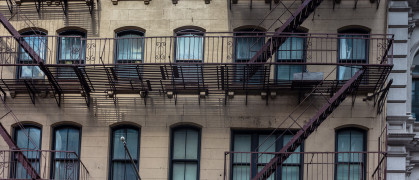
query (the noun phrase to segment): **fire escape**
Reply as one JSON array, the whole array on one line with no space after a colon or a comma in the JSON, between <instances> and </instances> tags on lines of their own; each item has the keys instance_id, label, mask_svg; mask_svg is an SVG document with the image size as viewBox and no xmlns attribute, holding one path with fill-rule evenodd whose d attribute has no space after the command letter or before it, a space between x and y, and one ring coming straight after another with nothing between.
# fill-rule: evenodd
<instances>
[{"instance_id":1,"label":"fire escape","mask_svg":"<svg viewBox=\"0 0 419 180\"><path fill-rule=\"evenodd\" d=\"M210 95L224 96L224 104L228 105L229 99L238 94L246 96L251 95L259 94L269 103L269 97L281 92L292 90L300 93L304 102L304 94L328 96L326 103L301 128L293 137L252 179L268 179L321 124L347 97L352 95L353 102L358 91L373 92L373 96L366 99L374 99L378 114L381 112L390 83L386 84L387 78L392 68L392 47L393 37L388 35L371 35L358 39L367 39L372 48L370 63L337 62L338 49L330 50L331 45L336 45L341 37L337 35L323 34L297 34L296 30L322 2L322 0L304 0L293 13L290 7L279 1L277 6L285 6L285 11L278 20L283 16L289 15L280 28L273 33L262 35L255 33L254 37L263 40L261 47L247 62L232 62L235 56L233 44L238 36L213 33L206 33L205 37L194 37L193 41L205 41L202 46L205 51L188 52L190 56L197 57L187 61L174 61L179 55L175 46L180 37L175 36L134 38L129 40L118 38L91 39L73 36L79 44L69 51L77 56L75 64L58 64L53 56L40 56L26 40L16 30L4 16L0 15L0 21L12 36L1 38L1 65L5 70L1 72L0 90L3 96L3 102L6 102L6 91L13 97L28 95L34 105L39 97L53 97L61 108L64 98L82 98L88 108L93 105L92 98L102 96L111 99L115 105L119 103L119 96L125 94L140 95L146 106L148 97L164 94L176 104L180 94L196 94L198 102ZM328 77L336 71L329 72L327 76L320 79L305 79L306 72L292 75L297 79L285 81L279 81L271 76L278 65L318 65L341 66L357 66L357 72L347 79L334 79ZM289 38L295 37L300 35L307 39L305 56L311 58L305 62L291 62L275 61L273 57L284 42ZM4 128L0 128L0 133L7 143L16 159L23 164L31 179L40 179L41 175L32 167L24 152L20 151ZM141 44L141 58L115 62L116 52L124 48L117 46L121 42L129 42L131 46ZM38 67L44 76L43 78L20 78L10 77L10 72L17 74L19 69L25 66ZM60 36L45 36L44 46L55 48ZM23 64L18 61L19 52L16 47L20 48L33 60L28 64ZM287 132L292 127L286 127ZM57 52L57 48L50 51ZM93 0L88 3L92 6Z\"/></svg>"}]
</instances>

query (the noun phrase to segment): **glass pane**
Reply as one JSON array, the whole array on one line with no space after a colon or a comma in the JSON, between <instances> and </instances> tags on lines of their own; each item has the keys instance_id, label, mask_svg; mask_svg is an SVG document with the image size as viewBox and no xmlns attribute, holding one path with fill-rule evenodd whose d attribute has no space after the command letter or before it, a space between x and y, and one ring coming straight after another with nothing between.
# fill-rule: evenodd
<instances>
[{"instance_id":1,"label":"glass pane","mask_svg":"<svg viewBox=\"0 0 419 180\"><path fill-rule=\"evenodd\" d=\"M140 61L138 63L142 60L143 50L143 44L144 40L141 35L137 34L124 34L126 35L118 36L117 44L117 48L118 56L117 54L118 59L120 62L118 63L135 63L135 61L132 61L128 62L125 60L136 60Z\"/></svg>"},{"instance_id":2,"label":"glass pane","mask_svg":"<svg viewBox=\"0 0 419 180\"><path fill-rule=\"evenodd\" d=\"M61 44L60 51L60 60L84 60L85 54L85 41L80 37L61 37L60 46Z\"/></svg>"},{"instance_id":3,"label":"glass pane","mask_svg":"<svg viewBox=\"0 0 419 180\"><path fill-rule=\"evenodd\" d=\"M260 50L264 43L265 39L264 37L237 37L236 40L236 61L247 61L249 60ZM251 34L243 34L243 36L254 36L254 33L253 35Z\"/></svg>"},{"instance_id":4,"label":"glass pane","mask_svg":"<svg viewBox=\"0 0 419 180\"><path fill-rule=\"evenodd\" d=\"M195 163L186 163L185 166L185 180L197 180L197 164Z\"/></svg>"},{"instance_id":5,"label":"glass pane","mask_svg":"<svg viewBox=\"0 0 419 180\"><path fill-rule=\"evenodd\" d=\"M362 166L358 165L344 164L338 164L337 167L336 179L339 180L361 180L362 178L363 171L362 170Z\"/></svg>"},{"instance_id":6,"label":"glass pane","mask_svg":"<svg viewBox=\"0 0 419 180\"><path fill-rule=\"evenodd\" d=\"M118 129L113 132L113 159L126 159L129 157L126 157L126 152L124 148L123 144L120 139L122 136L125 137L126 137L124 130L125 129Z\"/></svg>"},{"instance_id":7,"label":"glass pane","mask_svg":"<svg viewBox=\"0 0 419 180\"><path fill-rule=\"evenodd\" d=\"M351 152L363 152L364 148L363 147L364 144L363 139L363 133L358 131L351 131ZM361 153L354 153L352 154L351 155L351 162L362 162L363 160L363 154Z\"/></svg>"},{"instance_id":8,"label":"glass pane","mask_svg":"<svg viewBox=\"0 0 419 180\"><path fill-rule=\"evenodd\" d=\"M68 138L67 151L72 151L76 153L77 154L79 154L80 142L79 131L78 129L70 128L68 130ZM76 156L74 155L72 155L72 158L76 158Z\"/></svg>"},{"instance_id":9,"label":"glass pane","mask_svg":"<svg viewBox=\"0 0 419 180\"><path fill-rule=\"evenodd\" d=\"M339 56L340 54L340 59L345 61L349 63L352 60L366 60L366 51L367 45L366 40L364 36L350 35L346 35L341 37L343 37L343 38L339 40L340 48L339 46L340 50ZM349 38L344 38L347 37Z\"/></svg>"},{"instance_id":10,"label":"glass pane","mask_svg":"<svg viewBox=\"0 0 419 180\"><path fill-rule=\"evenodd\" d=\"M19 129L17 130L15 139L18 147L22 149L29 149L29 140L27 136L28 133L29 135L29 128L25 128L25 129ZM26 129L26 133L25 132Z\"/></svg>"},{"instance_id":11,"label":"glass pane","mask_svg":"<svg viewBox=\"0 0 419 180\"><path fill-rule=\"evenodd\" d=\"M54 150L61 151L67 151L68 147L67 149L68 132L68 130L67 128L63 128L55 131L55 146ZM60 153L56 153L56 157L58 158L60 157L65 158L65 154Z\"/></svg>"},{"instance_id":12,"label":"glass pane","mask_svg":"<svg viewBox=\"0 0 419 180\"><path fill-rule=\"evenodd\" d=\"M290 155L284 163L289 164L300 164L300 154L294 154ZM283 138L283 146L284 146L291 140L293 136L291 135L284 135ZM293 152L300 152L300 147L299 147Z\"/></svg>"},{"instance_id":13,"label":"glass pane","mask_svg":"<svg viewBox=\"0 0 419 180\"><path fill-rule=\"evenodd\" d=\"M15 160L15 166L12 172L13 172L14 176L12 175L15 179L31 179L30 175L28 174L26 170L20 162L16 162ZM40 173L39 172L39 170L40 166L39 161L29 159L33 168L35 168L36 172Z\"/></svg>"},{"instance_id":14,"label":"glass pane","mask_svg":"<svg viewBox=\"0 0 419 180\"><path fill-rule=\"evenodd\" d=\"M177 162L173 164L173 172L172 177L173 175L173 180L196 180L197 178L197 164L195 163L189 163Z\"/></svg>"},{"instance_id":15,"label":"glass pane","mask_svg":"<svg viewBox=\"0 0 419 180\"><path fill-rule=\"evenodd\" d=\"M239 135L234 135L234 144L233 151L236 152L251 152L251 135L245 135L237 134ZM250 163L250 157L251 157L250 153L235 153L234 156L233 162L238 163Z\"/></svg>"},{"instance_id":16,"label":"glass pane","mask_svg":"<svg viewBox=\"0 0 419 180\"><path fill-rule=\"evenodd\" d=\"M123 178L125 175L125 171L126 163L122 162L112 162L112 179L114 180L123 179Z\"/></svg>"},{"instance_id":17,"label":"glass pane","mask_svg":"<svg viewBox=\"0 0 419 180\"><path fill-rule=\"evenodd\" d=\"M293 80L294 74L295 73L302 73L304 70L305 65L277 65L277 80L287 80L285 81Z\"/></svg>"},{"instance_id":18,"label":"glass pane","mask_svg":"<svg viewBox=\"0 0 419 180\"><path fill-rule=\"evenodd\" d=\"M303 60L304 46L304 38L294 37L290 37L282 44L278 50L278 52L277 57L279 61L284 61L297 60L301 61Z\"/></svg>"},{"instance_id":19,"label":"glass pane","mask_svg":"<svg viewBox=\"0 0 419 180\"><path fill-rule=\"evenodd\" d=\"M38 66L21 66L20 71L20 77L23 78L35 78L40 79L44 77L44 73L42 72Z\"/></svg>"},{"instance_id":20,"label":"glass pane","mask_svg":"<svg viewBox=\"0 0 419 180\"><path fill-rule=\"evenodd\" d=\"M350 152L350 131L348 130L344 130L346 131L340 131L337 136L337 152ZM349 160L349 154L347 153L338 153L338 162L348 162Z\"/></svg>"},{"instance_id":21,"label":"glass pane","mask_svg":"<svg viewBox=\"0 0 419 180\"><path fill-rule=\"evenodd\" d=\"M126 139L125 138L127 145L128 149L133 159L138 159L138 141L139 143L138 134L138 130L132 129L127 129L126 131L127 133L125 137Z\"/></svg>"},{"instance_id":22,"label":"glass pane","mask_svg":"<svg viewBox=\"0 0 419 180\"><path fill-rule=\"evenodd\" d=\"M276 136L263 135L259 135L259 146L260 146L258 151L261 152L275 152L275 144ZM262 153L258 155L258 163L268 163L274 156L274 154L264 154Z\"/></svg>"},{"instance_id":23,"label":"glass pane","mask_svg":"<svg viewBox=\"0 0 419 180\"><path fill-rule=\"evenodd\" d=\"M338 80L349 80L353 75L363 67L359 66L338 66Z\"/></svg>"},{"instance_id":24,"label":"glass pane","mask_svg":"<svg viewBox=\"0 0 419 180\"><path fill-rule=\"evenodd\" d=\"M74 180L78 179L79 173L78 175L78 170L79 166L78 161L57 161L55 162L54 175L54 179L70 179Z\"/></svg>"},{"instance_id":25,"label":"glass pane","mask_svg":"<svg viewBox=\"0 0 419 180\"><path fill-rule=\"evenodd\" d=\"M198 132L194 130L189 130L191 129L187 130L186 143L186 159L198 159L198 137Z\"/></svg>"},{"instance_id":26,"label":"glass pane","mask_svg":"<svg viewBox=\"0 0 419 180\"><path fill-rule=\"evenodd\" d=\"M299 180L300 178L300 168L297 166L283 166L282 169L282 180Z\"/></svg>"},{"instance_id":27,"label":"glass pane","mask_svg":"<svg viewBox=\"0 0 419 180\"><path fill-rule=\"evenodd\" d=\"M233 180L249 180L250 178L251 171L250 170L250 166L234 165L233 168Z\"/></svg>"},{"instance_id":28,"label":"glass pane","mask_svg":"<svg viewBox=\"0 0 419 180\"><path fill-rule=\"evenodd\" d=\"M192 34L184 34L176 38L176 60L195 60L202 61L202 57L203 53L202 54L203 48L203 39L202 35Z\"/></svg>"},{"instance_id":29,"label":"glass pane","mask_svg":"<svg viewBox=\"0 0 419 180\"><path fill-rule=\"evenodd\" d=\"M173 159L185 159L186 157L186 130L176 130L174 133L174 140L173 144L174 148L173 153Z\"/></svg>"},{"instance_id":30,"label":"glass pane","mask_svg":"<svg viewBox=\"0 0 419 180\"><path fill-rule=\"evenodd\" d=\"M184 180L185 178L185 164L183 163L173 163L173 180Z\"/></svg>"},{"instance_id":31,"label":"glass pane","mask_svg":"<svg viewBox=\"0 0 419 180\"><path fill-rule=\"evenodd\" d=\"M412 82L412 115L415 119L417 117L415 116L419 113L419 79L413 79ZM417 118L416 121L419 121L419 118ZM419 67L419 65L415 66L418 67ZM418 93L416 93L417 91Z\"/></svg>"},{"instance_id":32,"label":"glass pane","mask_svg":"<svg viewBox=\"0 0 419 180\"><path fill-rule=\"evenodd\" d=\"M274 180L275 179L275 175L276 173L275 172L271 174L267 179L268 180ZM260 172L264 167L265 166L258 166L258 172Z\"/></svg>"}]
</instances>

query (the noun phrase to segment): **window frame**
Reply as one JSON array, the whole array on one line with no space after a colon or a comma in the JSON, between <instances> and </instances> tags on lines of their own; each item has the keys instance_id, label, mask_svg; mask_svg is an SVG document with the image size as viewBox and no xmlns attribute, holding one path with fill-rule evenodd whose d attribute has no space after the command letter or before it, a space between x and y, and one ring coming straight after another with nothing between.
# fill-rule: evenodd
<instances>
[{"instance_id":1,"label":"window frame","mask_svg":"<svg viewBox=\"0 0 419 180\"><path fill-rule=\"evenodd\" d=\"M367 152L368 146L367 148L368 140L368 130L363 129L355 127L344 127L346 128L341 128L336 130L335 133L335 156L334 175L334 179L337 180L338 174L338 166L340 163L338 160L338 136L340 132L347 131L356 131L362 133L363 137L363 152ZM362 161L362 179L366 179L367 171L367 156L369 155L364 153L362 159L363 163ZM344 164L352 164L354 163L348 162L341 162ZM352 137L351 135L350 138Z\"/></svg>"},{"instance_id":2,"label":"window frame","mask_svg":"<svg viewBox=\"0 0 419 180\"><path fill-rule=\"evenodd\" d=\"M259 135L269 135L273 130L250 130L236 129L232 129L230 135L230 151L234 152L234 141L235 135L251 135L251 152L256 152L255 148L259 146ZM284 139L284 135L289 135L294 136L289 133L282 134L285 132L283 131L278 131L274 134L276 138L280 138L275 143L275 152L279 152L279 150L283 147ZM290 163L285 163L289 166L299 166L299 180L302 180L304 176L304 154L300 152L299 161L300 160L299 165L294 164ZM247 163L245 164L250 166L250 171L251 175L250 178L253 178L257 174L259 165L265 165L268 163L257 163L252 163L254 164ZM234 154L230 154L230 164L229 162L230 170L229 175L230 179L234 179L233 172L234 162ZM278 168L275 173L274 180L282 180L282 168ZM258 158L258 153L253 153L250 157L252 161L257 160ZM299 147L301 152L304 152L304 141ZM297 131L291 131L295 134ZM240 163L243 164L245 163Z\"/></svg>"},{"instance_id":3,"label":"window frame","mask_svg":"<svg viewBox=\"0 0 419 180\"><path fill-rule=\"evenodd\" d=\"M190 125L181 125L179 126L178 126L170 128L170 141L169 168L169 180L172 180L173 178L173 163L176 162L186 162L184 163L191 162L196 162L197 164L197 179L199 180L200 178L200 170L201 154L202 128L196 126ZM180 160L178 159L174 161L173 157L174 149L174 132L178 130L185 130L191 129L194 130L198 132L198 145L197 160L192 160L186 159Z\"/></svg>"},{"instance_id":4,"label":"window frame","mask_svg":"<svg viewBox=\"0 0 419 180\"><path fill-rule=\"evenodd\" d=\"M108 162L109 166L108 171L108 180L112 180L113 170L112 166L114 161L113 158L113 151L114 143L113 141L114 137L114 133L116 130L123 129L132 129L137 130L138 134L137 153L137 155L138 159L136 160L137 172L140 168L139 165L140 159L140 155L141 137L141 127L135 125L125 124L121 124L123 125L119 125L111 127L110 128L110 141L109 146L109 157ZM123 160L116 160L117 162ZM128 163L131 165L131 162Z\"/></svg>"},{"instance_id":5,"label":"window frame","mask_svg":"<svg viewBox=\"0 0 419 180\"><path fill-rule=\"evenodd\" d=\"M28 162L33 162L35 161L39 163L38 166L33 168L38 169L38 173L39 173L41 166L41 159L42 133L42 126L37 124L31 123L26 123L22 125L25 129L29 127L39 129L40 133L39 144L39 146L37 150L39 150L38 154L38 158L33 158L25 157L30 161ZM23 129L19 126L12 126L13 129L12 134L13 140L16 144L17 146L17 131ZM10 168L9 177L11 178L15 178L17 177L16 173L18 172L16 171L12 171L17 169L16 166L18 164L14 164L13 167L14 168ZM13 162L17 162L16 158L14 158L14 155L10 157L12 163ZM27 178L30 179L30 178L26 175ZM22 150L20 147L18 148ZM14 154L13 152L12 154Z\"/></svg>"},{"instance_id":6,"label":"window frame","mask_svg":"<svg viewBox=\"0 0 419 180\"><path fill-rule=\"evenodd\" d=\"M173 55L174 63L204 63L205 47L205 31L201 29L195 28L187 28L183 29L179 29L175 30L174 35L175 35L174 40L174 53ZM177 37L181 37L184 35L189 35L187 34L192 34L201 36L202 40L202 47L201 51L202 55L200 60L191 59L193 60L186 59L180 60L177 59L178 44L177 46L178 41ZM180 35L177 33L181 33Z\"/></svg>"},{"instance_id":7,"label":"window frame","mask_svg":"<svg viewBox=\"0 0 419 180\"><path fill-rule=\"evenodd\" d=\"M370 31L368 30L363 29L359 28L348 28L350 29L340 30L338 31L337 48L337 63L338 63L336 71L336 80L339 81L346 81L350 79L340 79L339 76L339 68L341 67L345 67L349 68L352 67L356 68L357 65L349 66L343 66L338 64L341 63L342 59L341 58L341 39L345 39L344 36L346 34L354 38L353 36L363 36L357 38L366 38L365 41L365 59L364 59L342 60L344 61L348 61L345 63L352 63L354 60L356 65L360 62L365 61L364 64L369 64L370 46L370 40L368 39L370 36ZM361 83L365 83L367 82L365 76L363 82ZM352 41L353 43L353 38Z\"/></svg>"},{"instance_id":8,"label":"window frame","mask_svg":"<svg viewBox=\"0 0 419 180\"><path fill-rule=\"evenodd\" d=\"M20 33L22 39L24 40L25 37L36 36L44 37L45 39L45 47L43 55L44 59L46 59L48 46L48 35L46 31L40 30L27 30L29 31L24 31ZM25 53L27 53L22 49L19 44L17 49L18 51L17 60L18 64L33 64L33 60L31 58L28 60L22 60L21 55ZM33 76L30 78L26 78L21 76L22 70L22 66L18 66L16 70L16 78L19 79L37 79L41 80L45 78L45 74L41 77L34 78ZM37 66L33 66L33 68L38 68ZM20 63L22 62L28 62L26 63ZM41 58L42 56L38 54ZM31 45L28 42L29 46Z\"/></svg>"},{"instance_id":9,"label":"window frame","mask_svg":"<svg viewBox=\"0 0 419 180\"><path fill-rule=\"evenodd\" d=\"M86 42L87 32L81 30L75 29L67 29L69 30L65 30L58 33L57 46L57 64L64 64L60 62L62 61L64 62L68 61L71 61L72 63L71 64L85 64L86 58L86 53L87 49L86 46ZM80 36L81 45L82 45L81 57L78 59L61 59L61 55L62 51L61 46L62 48L62 36ZM76 62L78 63L73 63Z\"/></svg>"},{"instance_id":10,"label":"window frame","mask_svg":"<svg viewBox=\"0 0 419 180\"><path fill-rule=\"evenodd\" d=\"M69 124L61 124L63 125L59 125L52 127L52 143L51 150L54 151L59 151L55 149L56 141L56 131L62 129L71 129L69 128L77 129L79 132L79 145L78 149L79 153L76 155L80 158L81 157L81 153L82 127L77 125ZM50 175L51 179L55 179L55 163L53 162L57 162L57 159L57 158L55 158L56 153L54 152L51 153L50 164ZM78 159L74 158L65 158L75 160L78 162L80 162ZM77 172L80 173L80 166L78 166ZM79 173L77 176L77 179L79 179ZM60 158L58 158L59 159L58 161L60 161Z\"/></svg>"},{"instance_id":11,"label":"window frame","mask_svg":"<svg viewBox=\"0 0 419 180\"><path fill-rule=\"evenodd\" d=\"M114 43L115 50L114 51L114 60L115 64L127 64L127 62L124 62L121 63L117 61L140 61L140 64L144 63L145 39L145 32L139 30L133 29L129 29L125 30L117 31L115 34L115 39L116 39ZM142 49L141 56L141 60L135 59L130 59L120 60L118 59L119 53L119 41L121 37L119 37L127 34L135 34L140 35L143 39L142 43L141 44ZM131 64L133 62L128 62L129 63ZM139 63L134 63L137 64Z\"/></svg>"},{"instance_id":12,"label":"window frame","mask_svg":"<svg viewBox=\"0 0 419 180\"><path fill-rule=\"evenodd\" d=\"M293 66L297 65L298 66L303 66L302 71L303 72L305 72L307 69L307 56L308 42L307 37L308 39L307 32L299 31L297 31L297 34L287 34L291 36L291 38L302 38L303 40L302 59L279 59L279 49L285 42L279 47L275 54L275 62L279 63L275 66L274 79L276 84L277 83L280 81L293 81L293 78L291 79L292 76L290 74L290 79L288 80L279 80L278 77L279 66L284 65L288 65ZM304 63L300 65L298 64L280 64L280 62L291 62ZM296 51L291 49L290 52ZM291 43L291 47L292 49L292 45ZM287 39L287 41L289 37L290 38L289 36ZM300 36L302 37L297 37Z\"/></svg>"}]
</instances>

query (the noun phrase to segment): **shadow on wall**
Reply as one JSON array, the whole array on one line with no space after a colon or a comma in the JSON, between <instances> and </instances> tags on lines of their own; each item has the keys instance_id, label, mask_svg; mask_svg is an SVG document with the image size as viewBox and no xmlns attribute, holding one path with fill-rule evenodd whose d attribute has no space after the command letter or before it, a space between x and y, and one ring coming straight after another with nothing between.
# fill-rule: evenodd
<instances>
[{"instance_id":1,"label":"shadow on wall","mask_svg":"<svg viewBox=\"0 0 419 180\"><path fill-rule=\"evenodd\" d=\"M17 24L22 21L22 25L15 25L18 26L23 26L21 27L14 27L17 29L22 29L29 26L34 27L41 27L47 29L51 29L47 26L61 27L68 26L73 26L80 27L86 29L88 33L88 37L92 37L99 36L99 32L100 26L99 22L100 18L100 1L94 1L94 7L91 15L89 10L89 6L87 6L85 1L75 2L74 1L68 4L68 15L66 16L64 12L62 4L51 3L53 4L47 5L44 1L40 8L40 13L37 12L36 5L32 2L28 2L22 3L19 7L21 13L16 13L17 11L15 6L13 13L10 12L9 8L5 2L2 2L0 6L0 12L14 24ZM26 22L23 20L31 20Z\"/></svg>"}]
</instances>

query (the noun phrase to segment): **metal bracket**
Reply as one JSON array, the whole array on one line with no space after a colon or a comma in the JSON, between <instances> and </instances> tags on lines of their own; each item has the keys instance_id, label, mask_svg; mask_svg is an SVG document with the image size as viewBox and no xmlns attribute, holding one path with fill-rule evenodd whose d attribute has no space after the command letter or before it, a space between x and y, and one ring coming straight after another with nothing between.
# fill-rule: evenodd
<instances>
[{"instance_id":1,"label":"metal bracket","mask_svg":"<svg viewBox=\"0 0 419 180\"><path fill-rule=\"evenodd\" d=\"M90 108L90 101L91 103L90 98L91 100L90 96L90 94L91 90L90 87L85 78L83 75L83 73L80 68L79 68L76 66L74 66L73 69L78 78L83 91L85 94L85 100L88 108L89 106Z\"/></svg>"}]
</instances>

